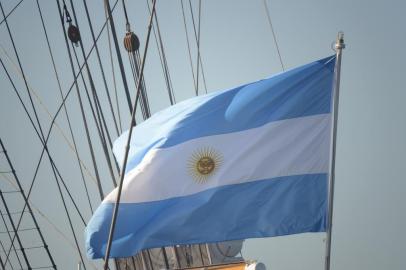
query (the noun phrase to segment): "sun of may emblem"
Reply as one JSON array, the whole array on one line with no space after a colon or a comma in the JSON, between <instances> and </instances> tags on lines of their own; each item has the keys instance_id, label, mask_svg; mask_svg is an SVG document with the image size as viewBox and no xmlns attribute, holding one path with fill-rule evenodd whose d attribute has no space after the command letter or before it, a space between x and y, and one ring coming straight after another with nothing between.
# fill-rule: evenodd
<instances>
[{"instance_id":1,"label":"sun of may emblem","mask_svg":"<svg viewBox=\"0 0 406 270\"><path fill-rule=\"evenodd\" d=\"M222 158L221 154L214 149L210 147L205 147L197 150L193 153L189 160L188 164L188 168L190 173L196 182L202 184L208 181L211 175L215 173L220 166L222 162Z\"/></svg>"}]
</instances>

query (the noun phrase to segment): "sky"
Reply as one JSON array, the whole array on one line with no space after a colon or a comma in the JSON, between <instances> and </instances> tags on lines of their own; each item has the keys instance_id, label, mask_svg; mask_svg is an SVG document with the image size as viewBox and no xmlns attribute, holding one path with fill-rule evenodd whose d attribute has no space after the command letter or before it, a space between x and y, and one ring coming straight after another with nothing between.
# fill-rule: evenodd
<instances>
[{"instance_id":1,"label":"sky","mask_svg":"<svg viewBox=\"0 0 406 270\"><path fill-rule=\"evenodd\" d=\"M403 169L406 159L406 123L404 119L406 94L402 79L406 72L404 46L406 42L405 18L406 2L399 0L378 1L272 0L267 2L283 62L288 69L335 54L331 48L338 31L344 31L346 47L343 54L337 138L336 179L332 242L331 270L350 269L405 269L406 218L405 203L406 183ZM201 22L201 54L208 93L268 77L282 70L262 0L248 1L238 0L202 1ZM54 115L61 101L35 1L24 0L8 19L28 82L50 114ZM29 188L41 150L41 145L2 68L0 68L0 137L4 142L25 190ZM243 257L264 262L269 270L324 269L325 233L247 240L242 251ZM68 241L50 225L42 215L36 215L57 263L60 269L73 269L80 258L72 247L73 240L56 184L50 170L49 160L45 158L40 168L31 197L32 203L67 236ZM192 73L189 62L180 1L162 1L157 2L157 13L176 100L180 101L194 96ZM57 128L50 134L49 149L87 222L91 215L77 163L68 145ZM73 80L55 1L40 1L63 92L67 92ZM170 106L154 39L152 38L147 58L145 77L152 113ZM0 56L15 83L24 103L30 106L22 78L13 64L17 63L5 24L0 25ZM66 101L80 155L92 175L91 162L75 92ZM132 30L139 36L143 50L146 35L148 15L145 1L126 1ZM85 49L87 53L92 43L82 1L74 1ZM113 88L112 67L110 63L107 34L103 31L99 48L109 87ZM123 129L128 129L129 115L116 61L114 64ZM99 33L104 19L103 1L88 1L94 29ZM101 147L95 147L105 192L113 187L103 160ZM89 61L96 88L103 93L104 87L96 56L93 52ZM121 1L114 13L120 47L125 31L125 22ZM83 250L83 226L70 201L66 203L71 214L80 245ZM44 130L48 130L51 120L37 98L33 98ZM96 186L86 174L92 204L95 208L100 201ZM63 112L56 121L70 140L66 118ZM131 73L127 55L121 46L126 73L129 79ZM19 1L1 1L7 14ZM189 38L193 35L187 1L185 1ZM99 146L94 125L89 123L94 144ZM22 205L18 198L10 198L10 205L17 209ZM194 66L196 61L196 42L191 41ZM0 181L2 190L12 189L2 177ZM6 168L5 159L0 157L0 170ZM198 1L192 1L196 17ZM105 95L101 94L101 104L107 104ZM130 88L134 89L134 82L129 80ZM30 226L29 221L23 221L24 225ZM36 241L28 237L32 244Z\"/></svg>"}]
</instances>

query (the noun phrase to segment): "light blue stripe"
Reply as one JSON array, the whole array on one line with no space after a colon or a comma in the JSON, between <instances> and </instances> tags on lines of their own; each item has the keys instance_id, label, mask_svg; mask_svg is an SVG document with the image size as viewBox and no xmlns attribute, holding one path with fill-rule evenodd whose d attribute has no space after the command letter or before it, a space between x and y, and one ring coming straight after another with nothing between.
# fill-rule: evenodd
<instances>
[{"instance_id":1,"label":"light blue stripe","mask_svg":"<svg viewBox=\"0 0 406 270\"><path fill-rule=\"evenodd\" d=\"M153 202L120 204L116 228L111 253L111 257L127 257L135 254L142 249L180 244L204 243L251 238L277 236L308 232L318 232L325 231L326 225L327 187L327 174L309 174L307 175L289 176L221 187L208 190L192 195ZM104 256L112 212L113 204L103 203L97 210L86 228L86 239L87 253L90 258L100 258Z\"/></svg>"},{"instance_id":2,"label":"light blue stripe","mask_svg":"<svg viewBox=\"0 0 406 270\"><path fill-rule=\"evenodd\" d=\"M236 132L261 126L270 122L275 121L319 114L329 113L331 109L331 97L335 56L326 58L280 74L267 79L241 86L234 89L212 93L187 100L155 114L151 118L134 128L126 171L133 169L142 159L148 150L155 147L160 148L170 147L183 142L201 137ZM124 132L114 143L114 152L118 162L122 162L128 132Z\"/></svg>"}]
</instances>

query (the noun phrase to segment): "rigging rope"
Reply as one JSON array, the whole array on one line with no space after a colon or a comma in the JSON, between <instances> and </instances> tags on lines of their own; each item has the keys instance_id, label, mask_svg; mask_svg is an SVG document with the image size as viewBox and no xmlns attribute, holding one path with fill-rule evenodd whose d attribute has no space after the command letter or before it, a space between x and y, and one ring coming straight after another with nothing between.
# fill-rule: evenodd
<instances>
[{"instance_id":1,"label":"rigging rope","mask_svg":"<svg viewBox=\"0 0 406 270\"><path fill-rule=\"evenodd\" d=\"M114 208L111 225L110 227L108 240L106 249L104 266L104 270L107 270L110 253L111 245L114 233L115 223L116 225L117 213L123 184L124 174L126 166L128 155L129 147L129 142L131 138L132 132L133 130L136 110L136 106L140 94L141 86L141 80L139 80L137 87L137 92L134 104L134 109L132 112L129 130L128 133L127 145L123 162L123 165L120 172L120 178L118 190L117 197ZM142 80L145 64L147 54L151 31L152 26L153 18L155 11L156 0L153 0L152 12L150 18L148 28L147 37L145 43L145 48L141 64L140 77Z\"/></svg>"},{"instance_id":2,"label":"rigging rope","mask_svg":"<svg viewBox=\"0 0 406 270\"><path fill-rule=\"evenodd\" d=\"M76 143L74 135L72 129L70 118L65 104L63 106L69 129L73 144L74 150L78 164L82 180L84 186L87 199L91 213L93 214L93 209L90 198L87 185L84 176ZM39 0L36 0L37 6L39 12L40 18L46 41L52 64L54 72L57 82L60 95L63 100L63 94L59 76L57 71L55 62L54 58L50 44L43 16L39 2Z\"/></svg>"},{"instance_id":3,"label":"rigging rope","mask_svg":"<svg viewBox=\"0 0 406 270\"><path fill-rule=\"evenodd\" d=\"M101 119L100 106L98 102L98 98L94 95L93 96L93 102L96 104L94 105L96 108L93 107L92 102L90 98L89 92L83 74L81 74L81 76L87 99L90 106L93 118L94 121L98 132L99 137L106 160L108 165L109 171L113 181L113 184L115 184L115 180L114 175L111 164L111 161L108 152L106 144L106 140L103 129L103 124L104 122L104 127L107 129L105 121L103 115ZM75 49L72 43L72 49L78 66L80 66L79 60ZM108 139L111 147L111 139L109 133L107 133ZM96 115L95 113L96 110Z\"/></svg>"},{"instance_id":4,"label":"rigging rope","mask_svg":"<svg viewBox=\"0 0 406 270\"><path fill-rule=\"evenodd\" d=\"M76 250L73 243L70 242L67 236L63 234L61 230L53 223L52 223L50 219L48 219L44 213L37 207L35 205L30 199L27 199L32 209L33 209L40 215L44 218L47 223L52 227ZM6 181L12 186L17 189L18 189L18 187L10 178L6 176L2 176L4 179ZM19 211L15 212L11 212L10 214L18 214L22 212L27 213L29 213L29 211Z\"/></svg>"},{"instance_id":5,"label":"rigging rope","mask_svg":"<svg viewBox=\"0 0 406 270\"><path fill-rule=\"evenodd\" d=\"M107 98L112 116L112 117L117 135L119 135L119 132L117 122L112 103L108 88L106 79L99 51L97 44L95 41L96 40L94 32L87 5L86 0L83 0L84 8L85 6L85 11L89 26L92 38L92 40L95 45L96 53L98 61L102 76L104 86ZM75 19L76 21L76 17L72 1L71 2L71 3Z\"/></svg>"},{"instance_id":6,"label":"rigging rope","mask_svg":"<svg viewBox=\"0 0 406 270\"><path fill-rule=\"evenodd\" d=\"M144 106L146 109L146 119L150 117L151 116L151 112L145 83L145 78L144 74L141 78L140 73L141 58L138 50L135 53L134 65L136 73L138 77L138 80L141 80L141 97L143 101L144 105Z\"/></svg>"},{"instance_id":7,"label":"rigging rope","mask_svg":"<svg viewBox=\"0 0 406 270\"><path fill-rule=\"evenodd\" d=\"M5 21L16 9L23 1L24 0L20 0L12 9L3 19L0 23L0 26L4 21L5 23Z\"/></svg>"},{"instance_id":8,"label":"rigging rope","mask_svg":"<svg viewBox=\"0 0 406 270\"><path fill-rule=\"evenodd\" d=\"M54 163L51 157L49 156L52 167L53 173L56 178L55 171L57 172L61 182L63 183L64 187L70 198L75 207L75 208L83 222L85 225L85 222L74 200L60 174L58 169ZM37 129L35 127L33 123L33 121L26 108L19 94L16 89L14 84L5 67L0 57L0 61L10 81L13 86L13 88L17 95L26 113L38 136L39 137L40 136ZM49 132L46 140L45 143L41 140L43 147L42 151L41 156L37 165L33 179L28 193L27 197L28 199L31 194L32 188L37 175L40 163L45 150L47 152L46 144L49 138L50 132ZM24 214L20 215L19 220L17 225L17 229L20 227L23 215ZM7 263L11 250L12 249L10 249L7 256L6 261ZM25 202L23 209L23 213L27 205ZM16 235L14 235L12 242L14 242L15 238Z\"/></svg>"},{"instance_id":9,"label":"rigging rope","mask_svg":"<svg viewBox=\"0 0 406 270\"><path fill-rule=\"evenodd\" d=\"M142 114L144 120L151 116L150 110L144 77L140 78L139 73L140 60L139 51L139 42L138 38L131 30L130 24L127 15L126 18L126 27L127 31L126 35L124 39L124 44L128 54L130 64L135 86L137 86L139 80L141 80L141 98L139 104L141 108ZM127 9L124 0L122 2L125 15L127 13Z\"/></svg>"},{"instance_id":10,"label":"rigging rope","mask_svg":"<svg viewBox=\"0 0 406 270\"><path fill-rule=\"evenodd\" d=\"M107 10L108 16L108 20L110 21L110 25L114 42L116 51L117 59L119 63L120 71L126 96L130 112L133 110L131 102L131 97L130 95L126 77L124 67L121 56L120 49L118 43L117 36L115 28L114 21L112 14L112 11L110 5L109 0L104 0L105 9Z\"/></svg>"},{"instance_id":11,"label":"rigging rope","mask_svg":"<svg viewBox=\"0 0 406 270\"><path fill-rule=\"evenodd\" d=\"M11 234L10 234L8 225L7 224L6 219L4 217L3 212L2 214L0 210L0 212L2 217L2 220L6 229L7 233L8 236L11 243L10 248L12 248L14 253L17 258L18 262L20 266L20 268L23 268L22 264L17 252L13 241L12 240ZM6 250L2 244L4 254L8 253L6 251ZM1 263L7 265L7 262L3 262ZM9 262L12 267L11 261L8 261L8 264ZM6 214L7 216L9 215L7 214Z\"/></svg>"},{"instance_id":12,"label":"rigging rope","mask_svg":"<svg viewBox=\"0 0 406 270\"><path fill-rule=\"evenodd\" d=\"M158 16L157 11L156 11L154 19L155 25L152 26L154 36L156 44L157 47L162 69L164 76L168 93L170 104L172 105L176 103L176 101L174 93L168 65L163 44L162 38L158 21ZM149 1L147 0L146 1L148 8L149 14L151 14L151 10L150 8ZM155 30L155 26L156 28L158 30ZM158 38L157 36L158 33Z\"/></svg>"},{"instance_id":13,"label":"rigging rope","mask_svg":"<svg viewBox=\"0 0 406 270\"><path fill-rule=\"evenodd\" d=\"M183 0L180 0L182 12L183 17L184 27L186 38L188 50L189 59L192 75L195 90L195 94L196 96L198 95L198 91L197 87L196 82L193 65L193 60L192 60L190 44L188 34L187 26L186 22L186 18L184 9Z\"/></svg>"},{"instance_id":14,"label":"rigging rope","mask_svg":"<svg viewBox=\"0 0 406 270\"><path fill-rule=\"evenodd\" d=\"M9 80L13 87L13 89L17 96L29 120L33 127L36 134L39 138L42 145L43 146L41 154L35 170L34 176L29 190L28 197L30 196L32 189L34 183L37 175L42 158L45 152L46 152L50 155L46 146L50 136L50 133L51 129L50 129L44 142L41 138L39 133L33 122L33 120L26 107L22 100L22 99L16 88L14 83L9 74L1 58L0 57L0 62ZM85 224L84 220L76 204L59 171L59 170L53 160L52 157L49 156L50 162L52 166L52 169L56 171L62 182L76 209L84 224ZM58 111L62 108L62 104L61 106ZM20 216L20 222L22 217L23 216ZM56 118L56 116L53 120L53 122Z\"/></svg>"},{"instance_id":15,"label":"rigging rope","mask_svg":"<svg viewBox=\"0 0 406 270\"><path fill-rule=\"evenodd\" d=\"M84 65L84 63L80 68L78 74L74 76L74 81L71 85L66 95L63 99L62 103L59 107L55 115L52 120L48 133L47 138L45 142L47 142L49 138L49 136L55 123L56 118L58 115L63 105L65 104L66 100L71 92L72 89L76 82L78 77L81 73L83 69ZM8 76L13 87L30 121L33 126L33 127L39 138L41 138L40 134L35 126L33 121L16 89L14 84L11 79L5 67L3 62L0 57L0 59L1 63ZM37 166L33 181L32 181L30 189L27 198L29 198L36 176L39 166L43 154L46 149L46 144L41 140L43 147L41 157ZM107 23L107 19L101 29L96 39L96 43L97 42L101 35ZM92 52L95 45L96 44L93 44L87 56L86 55L86 60L90 57L91 53ZM114 10L118 2L118 0L116 0L112 10ZM21 215L20 218L19 222L20 224L22 216ZM13 237L12 243L14 243L14 239ZM24 205L24 210L26 206L27 205ZM69 195L69 191L67 190L67 191ZM87 170L86 166L85 169ZM45 217L44 214L43 217Z\"/></svg>"},{"instance_id":16,"label":"rigging rope","mask_svg":"<svg viewBox=\"0 0 406 270\"><path fill-rule=\"evenodd\" d=\"M74 251L76 251L76 247L62 231L62 230L58 228L58 226L51 221L29 198L28 200L32 209L34 209L44 220L51 228L55 230L55 232L61 236L63 240L65 240ZM9 184L16 188L18 188L16 184L9 178L6 176L2 176ZM96 269L96 266L92 263L94 268Z\"/></svg>"},{"instance_id":17,"label":"rigging rope","mask_svg":"<svg viewBox=\"0 0 406 270\"><path fill-rule=\"evenodd\" d=\"M31 185L27 196L27 200L24 204L23 208L22 213L19 218L19 220L17 226L17 230L18 230L21 224L22 218L25 211L25 208L30 205L28 205L28 198L30 197L33 185L38 171L39 165L41 163L38 163L35 173L34 178ZM64 186L66 191L75 207L75 208L79 215L82 220L82 222L86 225L84 220L77 206L65 184L59 172L56 167L52 167L56 169L61 182L62 182ZM44 147L43 149L43 153L42 151L40 161L44 152ZM7 256L7 260L10 253L10 249L9 252ZM12 241L12 243L15 239L15 234ZM53 166L55 165L52 162ZM48 136L47 140L49 138Z\"/></svg>"},{"instance_id":18,"label":"rigging rope","mask_svg":"<svg viewBox=\"0 0 406 270\"><path fill-rule=\"evenodd\" d=\"M138 80L141 80L141 99L144 105L145 109L145 119L147 119L151 116L151 112L148 99L144 77L143 75L141 78L140 74L140 70L141 60L139 52L137 50L133 56L134 60L134 66L136 74L138 78Z\"/></svg>"},{"instance_id":19,"label":"rigging rope","mask_svg":"<svg viewBox=\"0 0 406 270\"><path fill-rule=\"evenodd\" d=\"M123 132L122 128L120 108L119 104L117 86L116 81L115 70L112 52L111 43L110 30L107 28L108 45L109 49L110 62L111 66L113 83L115 96L116 105L117 109L118 121L119 124L120 134ZM108 13L106 7L106 5L104 9L105 10L105 14L106 22L108 19Z\"/></svg>"},{"instance_id":20,"label":"rigging rope","mask_svg":"<svg viewBox=\"0 0 406 270\"><path fill-rule=\"evenodd\" d=\"M5 19L6 26L12 45L21 71L29 98L34 114L40 133L40 138L44 143L45 139L41 124L34 104L32 98L22 66L11 32L11 31L8 24L7 19ZM70 217L66 207L62 192L61 191L55 170L56 169L54 165L46 143L43 144L46 151L51 164L53 164L51 167L56 182L60 191L61 198L64 204L65 208L75 241L77 243L76 235L75 235ZM0 1L0 8L4 17L6 16L5 15L3 7ZM10 251L9 251L6 258L6 262L8 261L9 257ZM81 256L80 250L78 250L80 255ZM14 236L13 240L13 242L15 238ZM17 234L13 235L16 236ZM32 124L34 124L33 121ZM24 207L26 206L25 204Z\"/></svg>"},{"instance_id":21,"label":"rigging rope","mask_svg":"<svg viewBox=\"0 0 406 270\"><path fill-rule=\"evenodd\" d=\"M62 102L59 106L56 113L52 119L48 132L46 142L47 142L49 138L54 125L57 126L55 121L67 99L72 91L74 86L84 67L83 63L79 70L78 74L75 75L74 80L71 84ZM39 133L37 129L33 123L33 121L18 92L11 78L8 73L3 62L0 57L0 61L12 85L14 90L26 113L38 137L40 137ZM107 19L106 19L96 39L96 43L98 41L101 35L107 24ZM97 180L91 175L84 163L81 163L85 170L91 178L97 185ZM30 195L36 176L37 171L39 167L39 163L38 162L34 177L31 184L30 190L28 196ZM94 48L94 44L93 44L87 56L86 57L86 61L89 58ZM113 5L112 11L114 11L117 5L118 0ZM43 147L41 156L39 162L42 160L42 155L44 154L45 148ZM45 144L42 142L41 140L42 144Z\"/></svg>"},{"instance_id":22,"label":"rigging rope","mask_svg":"<svg viewBox=\"0 0 406 270\"><path fill-rule=\"evenodd\" d=\"M139 42L137 37L131 30L130 24L127 16L126 19L126 25L127 31L126 35L124 39L125 47L127 51L135 85L140 87L137 92L137 100L140 92L141 99L139 103L142 113L144 120L151 116L150 109L146 87L144 78L140 70L141 63L141 59L139 51ZM154 30L154 34L160 57L161 65L163 65L163 62L160 49L164 50L158 24L157 25L161 46L161 47L158 46L156 34L152 24L152 19L150 23ZM167 82L167 86L171 87L171 82L167 80L171 78L168 75L168 69L166 65L166 70L163 66L164 72L164 76ZM168 88L168 92L171 105L173 104L173 93L171 93L171 88ZM151 267L152 267L152 263L149 250L141 251L141 254L147 253ZM124 0L123 1L122 1L125 14L127 14L126 8ZM146 0L150 16L152 13L150 9L148 0ZM149 39L151 28L150 26L148 34L148 39ZM156 13L156 9L155 11L155 20L157 24ZM134 259L133 261L134 266L135 268ZM164 59L166 64L166 57L165 59ZM165 69L166 71L166 77L165 74ZM169 263L166 261L167 265Z\"/></svg>"},{"instance_id":23,"label":"rigging rope","mask_svg":"<svg viewBox=\"0 0 406 270\"><path fill-rule=\"evenodd\" d=\"M45 106L41 99L34 89L29 85L28 80L27 82L29 89L47 114L50 118L51 120L52 118L51 114L49 111ZM71 143L67 138L60 126L56 123L54 118L54 120L51 125L55 125L69 147L73 150L73 147ZM15 63L13 62L11 58L5 50L3 46L0 43L0 48L1 48L4 54L13 65L14 69L17 73L18 75L22 76L21 72L17 67ZM5 66L2 60L0 59L2 65L9 78L10 81L14 88L15 88L14 83L12 81L10 76L9 76ZM40 136L37 129L36 129L34 124L33 123L34 129L39 137L41 137ZM80 161L83 167L84 165L85 170L87 170L87 168L85 164L84 164L82 160L80 160ZM88 172L90 177L94 180L94 177ZM20 102L23 104L22 100L20 98ZM26 112L29 116L28 110L27 109ZM64 105L64 101L61 105L61 106ZM15 92L18 93L16 89L15 90Z\"/></svg>"},{"instance_id":24,"label":"rigging rope","mask_svg":"<svg viewBox=\"0 0 406 270\"><path fill-rule=\"evenodd\" d=\"M192 6L191 0L189 0L189 4L192 22L194 32L195 40L197 47L198 66L200 62L200 65L202 73L203 81L206 93L207 93L207 89L205 76L203 67L203 63L201 57L200 47L199 43L200 43L197 32L195 23L194 14ZM197 71L197 83L198 81L199 74ZM198 84L197 85L198 87Z\"/></svg>"},{"instance_id":25,"label":"rigging rope","mask_svg":"<svg viewBox=\"0 0 406 270\"><path fill-rule=\"evenodd\" d=\"M80 93L78 85L76 80L75 84L76 90L81 111L83 122L85 126L86 136L88 141L89 147L91 154L96 175L98 182L99 193L101 197L102 200L104 197L101 184L100 179L98 176L98 172L94 154L93 147L91 143L88 127L85 115L84 116L84 111L82 101L80 97ZM64 36L66 47L67 48L72 72L73 76L75 76L75 70L68 42L66 33L64 30L64 26L63 17L59 1L57 1L59 15L60 15L62 29L63 29ZM85 55L82 42L79 40L80 42L83 55L83 58L86 58ZM85 268L81 252L80 251L79 246L78 248L78 252L81 258L81 260ZM90 73L86 63L86 67L89 75L89 80L91 76ZM75 242L78 247L75 234L73 230L73 233L75 237ZM92 90L95 88L92 84ZM111 9L110 11L110 16L111 14ZM76 17L75 15L75 19L76 21Z\"/></svg>"},{"instance_id":26,"label":"rigging rope","mask_svg":"<svg viewBox=\"0 0 406 270\"><path fill-rule=\"evenodd\" d=\"M113 184L116 186L115 178L109 153L104 133L105 132L107 136L110 147L111 150L112 146L112 143L110 135L100 103L98 95L95 87L93 78L87 61L85 61L85 65L90 85L98 119L100 125L100 129L101 133L99 137L101 141L102 147L108 167ZM73 1L74 0L70 0L72 11L74 16L74 20L77 26L79 26L74 6ZM84 50L84 46L81 37L79 40L80 47L82 54L83 59L87 58ZM73 49L77 61L77 57L76 52L74 46ZM96 49L96 53L98 52L98 48L96 43L95 47ZM102 129L104 124L104 130ZM118 133L118 128L117 131Z\"/></svg>"},{"instance_id":27,"label":"rigging rope","mask_svg":"<svg viewBox=\"0 0 406 270\"><path fill-rule=\"evenodd\" d=\"M133 76L135 87L140 79L141 83L141 98L139 104L141 108L142 116L144 120L151 116L151 110L149 106L148 97L144 77L140 77L140 63L139 46L139 42L138 38L131 30L130 24L127 16L126 19L126 24L127 32L124 38L124 47L126 48L131 68L131 72ZM127 8L124 1L122 1L123 5L124 12L127 13ZM134 105L137 106L138 104Z\"/></svg>"},{"instance_id":28,"label":"rigging rope","mask_svg":"<svg viewBox=\"0 0 406 270\"><path fill-rule=\"evenodd\" d=\"M40 139L41 143L44 144L44 143L37 129L34 124L32 119L21 98L16 88L14 83L11 78L3 62L0 57L0 61L13 88L19 99L19 100L23 106L25 111L28 116L30 121L33 126L35 131L36 131L37 135ZM34 96L38 100L40 104L50 117L52 116L45 106L38 95L30 86L27 80L26 81L28 88L28 90L32 92ZM3 47L0 44L0 46L4 53L12 64L14 65L18 74L22 76L23 75L21 71L17 68L12 60ZM55 119L53 119L52 124L56 124L55 125L62 134L70 147L71 145L69 141L64 134L62 130L57 123L55 123ZM60 175L59 171L51 157L51 161L53 168L54 166L56 170L59 175ZM65 184L61 176L60 176L63 183L69 194L70 194L70 193ZM71 195L69 196L71 197L73 202L75 202L74 201ZM48 137L45 141L46 142L48 141ZM81 216L80 212L78 212L80 216ZM45 150L47 150L46 147ZM84 220L83 217L82 220Z\"/></svg>"},{"instance_id":29,"label":"rigging rope","mask_svg":"<svg viewBox=\"0 0 406 270\"><path fill-rule=\"evenodd\" d=\"M38 136L39 135L38 130L36 130L35 125L33 125L34 129L36 130ZM62 180L61 176L60 176L59 172L58 173L61 179ZM53 171L54 169L57 169L56 167L55 168L53 168ZM33 124L32 119L31 119L32 124ZM52 164L53 166L55 166L55 164ZM67 190L68 193L70 192ZM75 205L76 208L78 207ZM4 65L3 66L5 68ZM46 145L44 145L46 147ZM49 156L49 153L48 153ZM55 172L54 172L55 175ZM66 187L66 184L65 187ZM26 111L28 113L28 112ZM2 63L3 64L3 63ZM22 101L22 100L21 101ZM29 114L28 114L29 115ZM46 149L46 148L45 149ZM56 176L55 177L56 177ZM58 183L58 182L57 182ZM73 200L73 199L72 199ZM74 201L73 201L74 202ZM80 212L79 212L80 213ZM83 218L82 219L83 219Z\"/></svg>"},{"instance_id":30,"label":"rigging rope","mask_svg":"<svg viewBox=\"0 0 406 270\"><path fill-rule=\"evenodd\" d=\"M51 129L54 125L55 126L60 134L67 144L72 151L74 152L74 147L65 134L60 126L58 125L56 121L56 117L65 104L66 99L63 101L58 109L55 117L52 116L50 112L44 104L41 98L40 97L32 87L31 87L29 83L29 89L38 102L49 117L49 118L53 120L52 122L51 120ZM14 68L13 70L18 74L16 75L22 76L20 71L12 60L11 58L5 50L4 48L0 43L0 48L4 54L13 66ZM97 181L89 171L86 165L83 160L80 159L80 162L90 178L95 182ZM74 84L73 82L71 86L72 87L70 87L66 96L67 98L73 88ZM82 66L79 73L77 74L76 78L81 75L80 74L84 66L83 64ZM37 129L35 128L36 131L38 136L40 136ZM5 67L3 64L3 68L5 69ZM90 55L89 53L88 58Z\"/></svg>"},{"instance_id":31,"label":"rigging rope","mask_svg":"<svg viewBox=\"0 0 406 270\"><path fill-rule=\"evenodd\" d=\"M18 232L18 228L16 228L14 221L11 216L10 213L8 206L1 190L0 191L0 197L3 203L5 209L8 215L10 223L14 233L14 235L16 238L21 251L25 262L28 268L30 269L31 267L26 254L19 235ZM5 262L6 264L8 260L8 255ZM3 214L2 216L3 220L4 220ZM9 231L7 228L7 232L9 233ZM10 250L11 252L11 247Z\"/></svg>"},{"instance_id":32,"label":"rigging rope","mask_svg":"<svg viewBox=\"0 0 406 270\"><path fill-rule=\"evenodd\" d=\"M27 205L28 211L34 223L36 229L40 237L41 241L50 260L50 261L54 267L54 269L56 269L56 265L52 256L49 250L42 233L40 229L37 221L33 213L30 205L22 187L19 179L17 175L14 167L7 153L7 151L0 137L0 143L1 147L5 154L5 156L9 165L9 166L13 173L14 178L17 184L18 188L17 188L21 194L24 200L24 205ZM21 216L23 216L25 209L23 209L22 212Z\"/></svg>"},{"instance_id":33,"label":"rigging rope","mask_svg":"<svg viewBox=\"0 0 406 270\"><path fill-rule=\"evenodd\" d=\"M130 26L130 25L128 17L127 11L124 0L122 0L122 4L125 17L126 25L126 31L129 32L131 31Z\"/></svg>"},{"instance_id":34,"label":"rigging rope","mask_svg":"<svg viewBox=\"0 0 406 270\"><path fill-rule=\"evenodd\" d=\"M200 41L201 17L201 0L199 0L198 20L198 27L197 44L197 64L196 68L197 72L197 88L199 91L199 66L200 60L199 62L200 56ZM191 1L189 0L190 8L191 6ZM192 19L193 17L193 12L192 14ZM207 93L207 88L206 90L206 95Z\"/></svg>"},{"instance_id":35,"label":"rigging rope","mask_svg":"<svg viewBox=\"0 0 406 270\"><path fill-rule=\"evenodd\" d=\"M60 127L55 123L56 117L54 117L51 123L51 127L44 142L42 138L34 124L32 119L21 97L16 88L14 83L5 66L1 58L0 57L0 62L12 86L14 91L23 107L25 112L29 119L36 133L39 138L42 145L44 146L41 153L35 172L33 180L33 183L36 179L36 175L45 152L50 155L46 146L48 142L50 135L50 131L54 123L60 132L61 131ZM52 166L56 171L60 177L62 182L72 201L76 205L62 177L52 158L49 157ZM34 96L39 100L40 103L51 118L50 112L44 106L39 97L31 87L28 89L33 92ZM70 143L62 131L63 136L70 146ZM82 215L76 206L79 215L84 222ZM58 110L58 114L62 107L63 103ZM32 182L31 186L32 188L33 184ZM10 57L7 54L5 55Z\"/></svg>"},{"instance_id":36,"label":"rigging rope","mask_svg":"<svg viewBox=\"0 0 406 270\"><path fill-rule=\"evenodd\" d=\"M6 250L2 242L3 241L0 241L0 245L3 253L7 252L6 251ZM3 261L2 261L0 257L0 260L2 267L3 270L7 268L4 268L8 265L4 265ZM14 270L13 264L10 262L9 262L11 269ZM21 267L22 269L22 266Z\"/></svg>"},{"instance_id":37,"label":"rigging rope","mask_svg":"<svg viewBox=\"0 0 406 270\"><path fill-rule=\"evenodd\" d=\"M86 118L84 114L84 110L77 81L75 78L74 83L75 87L80 107L81 114L86 134L87 142L88 142L89 150L91 154L92 161L96 177L99 193L99 194L102 200L104 196L101 184L94 153L93 148L91 141L87 123ZM68 53L71 68L73 76L75 77L75 70L73 62L71 53L69 47L69 45L64 27L63 17L59 1L57 1L58 6L58 10L60 17L61 21L61 25L64 35L65 42Z\"/></svg>"},{"instance_id":38,"label":"rigging rope","mask_svg":"<svg viewBox=\"0 0 406 270\"><path fill-rule=\"evenodd\" d=\"M4 216L9 214L3 214L2 212L2 220L6 229L8 237L10 241L11 242L10 249L12 248L13 251L17 259L18 263L20 266L21 269L22 267L22 265L20 257L19 257L15 247L14 242L11 241L12 239L10 232L9 234L9 229L5 219ZM13 269L13 265L12 265L11 261L7 261L9 262L2 262L5 266L9 263L12 269ZM3 251L1 251L5 254L7 253L6 250L6 249L3 244L1 244ZM5 269L4 267L3 269Z\"/></svg>"},{"instance_id":39,"label":"rigging rope","mask_svg":"<svg viewBox=\"0 0 406 270\"><path fill-rule=\"evenodd\" d=\"M144 78L140 78L139 68L140 64L139 53L138 51L134 52L129 52L128 54L133 77L135 85L136 85L138 84L138 80L141 80L141 85L140 96L141 98L139 104L140 105L143 117L144 120L150 117L151 115L150 110L147 93L146 92L146 87L145 83Z\"/></svg>"},{"instance_id":40,"label":"rigging rope","mask_svg":"<svg viewBox=\"0 0 406 270\"><path fill-rule=\"evenodd\" d=\"M81 72L80 77L82 81L83 87L85 89L84 93L85 92L91 112L97 132L101 139L100 139L103 146L105 143L105 137L102 129L103 129L101 122L100 116L99 113L96 117L96 111L97 113L100 111L98 110L93 94L93 102L92 101L89 92L83 73L82 74ZM72 49L76 62L76 63L79 67L80 65L76 50L75 50L73 45L71 44ZM95 105L93 105L94 101Z\"/></svg>"},{"instance_id":41,"label":"rigging rope","mask_svg":"<svg viewBox=\"0 0 406 270\"><path fill-rule=\"evenodd\" d=\"M282 70L285 71L285 68L282 59L281 54L279 49L279 45L278 45L275 32L272 23L269 8L267 2L267 0L263 0L263 2L266 12L268 22L270 26L273 37L277 51L279 58L280 63L282 67Z\"/></svg>"}]
</instances>

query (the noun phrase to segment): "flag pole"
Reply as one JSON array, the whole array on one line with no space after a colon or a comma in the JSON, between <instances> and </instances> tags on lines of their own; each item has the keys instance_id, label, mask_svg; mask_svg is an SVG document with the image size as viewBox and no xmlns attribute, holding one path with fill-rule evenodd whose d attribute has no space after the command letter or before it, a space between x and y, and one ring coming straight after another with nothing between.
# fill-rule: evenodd
<instances>
[{"instance_id":1,"label":"flag pole","mask_svg":"<svg viewBox=\"0 0 406 270\"><path fill-rule=\"evenodd\" d=\"M333 116L332 143L331 147L330 170L329 178L328 197L328 215L326 235L326 245L325 266L324 270L330 270L331 246L332 225L333 213L334 192L335 174L336 143L337 125L338 115L339 95L340 79L341 65L342 51L345 47L344 38L344 32L339 32L337 36L335 47L336 55L335 73L334 80L334 90L333 92L334 98L332 99L333 103Z\"/></svg>"}]
</instances>

